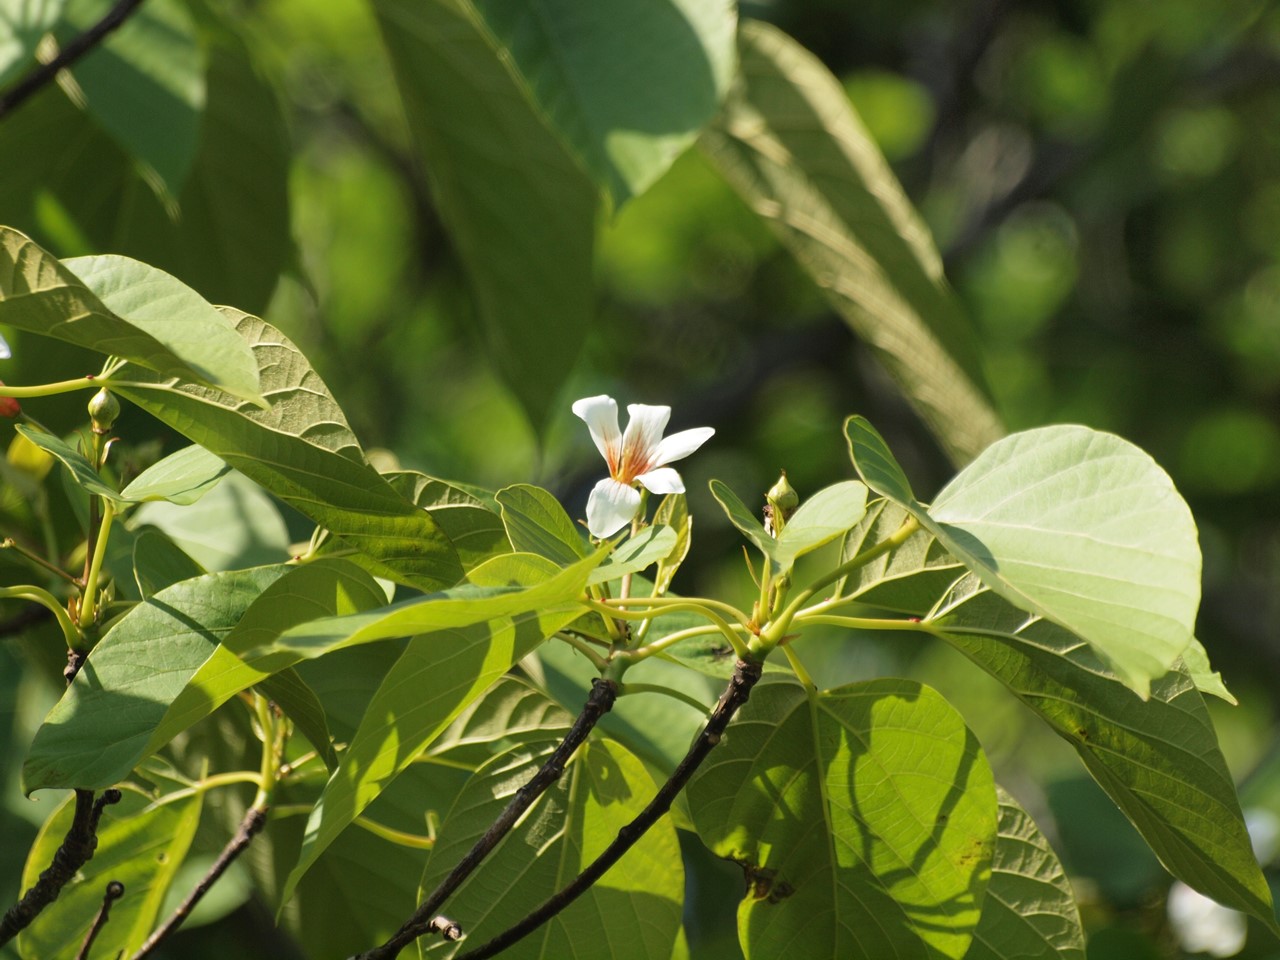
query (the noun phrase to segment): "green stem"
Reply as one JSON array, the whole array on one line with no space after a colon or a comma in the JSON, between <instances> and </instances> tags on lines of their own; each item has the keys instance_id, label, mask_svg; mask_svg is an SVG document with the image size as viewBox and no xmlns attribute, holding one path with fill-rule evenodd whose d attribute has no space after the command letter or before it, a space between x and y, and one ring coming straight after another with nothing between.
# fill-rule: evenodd
<instances>
[{"instance_id":1,"label":"green stem","mask_svg":"<svg viewBox=\"0 0 1280 960\"><path fill-rule=\"evenodd\" d=\"M362 816L357 816L353 822L357 826L374 835L403 847L422 850L429 850L433 848L436 842L435 837L412 834L392 828Z\"/></svg>"},{"instance_id":2,"label":"green stem","mask_svg":"<svg viewBox=\"0 0 1280 960\"><path fill-rule=\"evenodd\" d=\"M145 808L144 813L188 797L204 793L210 790L223 786L245 783L261 784L261 774L250 771L237 771L207 777L195 782L192 786L173 791L154 801Z\"/></svg>"},{"instance_id":3,"label":"green stem","mask_svg":"<svg viewBox=\"0 0 1280 960\"><path fill-rule=\"evenodd\" d=\"M745 628L750 629L750 621L739 609L728 603L705 598L672 597L662 596L655 597L621 598L605 602L622 606L668 607L677 608L692 602L698 604L699 608L718 609L737 620Z\"/></svg>"},{"instance_id":4,"label":"green stem","mask_svg":"<svg viewBox=\"0 0 1280 960\"><path fill-rule=\"evenodd\" d=\"M624 696L629 694L648 693L657 693L679 701L693 707L701 714L705 714L708 710L707 705L700 702L695 698L678 690L658 684L642 683L621 683L619 687L618 696Z\"/></svg>"},{"instance_id":5,"label":"green stem","mask_svg":"<svg viewBox=\"0 0 1280 960\"><path fill-rule=\"evenodd\" d=\"M96 604L97 586L115 513L115 503L105 496L102 500L103 506L103 514L92 559L86 581L81 603L79 624L83 629L93 623L97 611Z\"/></svg>"},{"instance_id":6,"label":"green stem","mask_svg":"<svg viewBox=\"0 0 1280 960\"><path fill-rule=\"evenodd\" d=\"M783 645L782 649L793 671L802 684L811 690L816 690L817 688L811 676L804 667L798 656L790 645Z\"/></svg>"},{"instance_id":7,"label":"green stem","mask_svg":"<svg viewBox=\"0 0 1280 960\"><path fill-rule=\"evenodd\" d=\"M0 587L0 599L23 599L41 604L51 611L57 620L69 649L77 650L81 649L83 642L80 632L65 609L51 593L35 585L21 585L13 587Z\"/></svg>"},{"instance_id":8,"label":"green stem","mask_svg":"<svg viewBox=\"0 0 1280 960\"><path fill-rule=\"evenodd\" d=\"M27 387L15 386L7 384L0 384L0 396L22 399L49 396L72 392L83 389L98 389L101 385L101 378L90 375L81 378Z\"/></svg>"},{"instance_id":9,"label":"green stem","mask_svg":"<svg viewBox=\"0 0 1280 960\"><path fill-rule=\"evenodd\" d=\"M636 662L658 653L686 639L719 632L719 628L713 625L708 625L675 632L645 645L629 651L627 655Z\"/></svg>"},{"instance_id":10,"label":"green stem","mask_svg":"<svg viewBox=\"0 0 1280 960\"><path fill-rule=\"evenodd\" d=\"M62 579L71 584L76 584L75 578L65 571L19 544L12 538L5 538L0 544L0 549L12 549L30 562Z\"/></svg>"},{"instance_id":11,"label":"green stem","mask_svg":"<svg viewBox=\"0 0 1280 960\"><path fill-rule=\"evenodd\" d=\"M568 644L588 659L599 672L603 672L608 667L608 661L597 653L586 641L566 633L555 633L556 638Z\"/></svg>"},{"instance_id":12,"label":"green stem","mask_svg":"<svg viewBox=\"0 0 1280 960\"><path fill-rule=\"evenodd\" d=\"M857 630L891 630L931 632L929 628L918 620L893 619L889 618L865 618L823 614L807 615L802 614L796 618L805 624L839 626Z\"/></svg>"},{"instance_id":13,"label":"green stem","mask_svg":"<svg viewBox=\"0 0 1280 960\"><path fill-rule=\"evenodd\" d=\"M682 610L698 613L715 625L726 638L739 658L750 659L750 654L747 646L735 632L732 626L700 600L696 601L680 598L661 598L674 601L662 605L665 612L672 612ZM584 605L610 617L623 620L646 620L654 616L652 609L644 612L635 612L592 601L584 601ZM653 598L636 598L633 602L639 604L650 604Z\"/></svg>"}]
</instances>

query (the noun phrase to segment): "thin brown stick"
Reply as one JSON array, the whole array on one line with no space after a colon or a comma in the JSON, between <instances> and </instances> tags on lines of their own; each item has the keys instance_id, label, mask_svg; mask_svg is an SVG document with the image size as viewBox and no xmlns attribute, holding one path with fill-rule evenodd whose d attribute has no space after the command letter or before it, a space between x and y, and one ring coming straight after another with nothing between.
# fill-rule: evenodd
<instances>
[{"instance_id":1,"label":"thin brown stick","mask_svg":"<svg viewBox=\"0 0 1280 960\"><path fill-rule=\"evenodd\" d=\"M149 954L184 922L199 902L240 854L245 850L267 822L267 807L251 807L244 816L235 834L206 873L188 895L160 927L156 929L144 943L132 956L131 960L140 960Z\"/></svg>"},{"instance_id":2,"label":"thin brown stick","mask_svg":"<svg viewBox=\"0 0 1280 960\"><path fill-rule=\"evenodd\" d=\"M53 59L34 68L0 96L0 119L11 112L55 78L59 71L69 66L94 48L110 33L122 25L143 0L119 0L103 18L67 43Z\"/></svg>"},{"instance_id":3,"label":"thin brown stick","mask_svg":"<svg viewBox=\"0 0 1280 960\"><path fill-rule=\"evenodd\" d=\"M596 678L587 701L570 730L551 756L516 794L484 834L398 931L383 944L356 956L351 960L390 960L412 941L430 932L440 932L449 940L458 940L462 934L458 924L444 917L435 916L436 912L508 833L532 803L560 778L570 757L585 740L600 718L612 708L618 692L617 684L611 680Z\"/></svg>"},{"instance_id":4,"label":"thin brown stick","mask_svg":"<svg viewBox=\"0 0 1280 960\"><path fill-rule=\"evenodd\" d=\"M96 848L98 824L105 806L119 802L122 796L119 790L109 789L96 799L92 790L75 790L75 811L72 824L55 854L49 867L44 870L36 882L0 920L0 945L5 944L31 923L40 912L57 898L61 890L92 857Z\"/></svg>"},{"instance_id":5,"label":"thin brown stick","mask_svg":"<svg viewBox=\"0 0 1280 960\"><path fill-rule=\"evenodd\" d=\"M569 884L512 927L475 949L462 954L455 960L484 960L507 948L532 932L572 903L617 862L669 809L676 796L718 742L732 717L747 700L762 671L762 664L738 660L732 677L702 731L672 775L660 789L646 808L618 832L613 842Z\"/></svg>"},{"instance_id":6,"label":"thin brown stick","mask_svg":"<svg viewBox=\"0 0 1280 960\"><path fill-rule=\"evenodd\" d=\"M101 929L108 921L111 904L124 895L125 889L124 884L116 880L112 880L107 885L101 906L76 956L76 960L88 960L90 950Z\"/></svg>"}]
</instances>

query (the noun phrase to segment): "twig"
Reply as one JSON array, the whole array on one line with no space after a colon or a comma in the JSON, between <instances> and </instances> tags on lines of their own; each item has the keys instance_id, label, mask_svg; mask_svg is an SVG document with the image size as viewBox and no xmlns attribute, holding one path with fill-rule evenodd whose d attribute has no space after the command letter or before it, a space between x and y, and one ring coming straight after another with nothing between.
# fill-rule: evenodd
<instances>
[{"instance_id":1,"label":"twig","mask_svg":"<svg viewBox=\"0 0 1280 960\"><path fill-rule=\"evenodd\" d=\"M236 833L222 851L206 873L188 895L160 927L156 929L137 951L132 955L131 960L139 960L149 954L184 922L199 902L240 854L245 850L267 822L267 808L254 806L249 809L242 820Z\"/></svg>"},{"instance_id":2,"label":"twig","mask_svg":"<svg viewBox=\"0 0 1280 960\"><path fill-rule=\"evenodd\" d=\"M75 811L72 824L54 856L50 866L43 871L37 881L0 920L0 945L6 943L32 922L41 911L56 899L63 887L93 855L97 844L97 829L104 807L121 801L122 793L116 789L108 789L95 801L93 791L75 790Z\"/></svg>"},{"instance_id":3,"label":"twig","mask_svg":"<svg viewBox=\"0 0 1280 960\"><path fill-rule=\"evenodd\" d=\"M122 25L143 0L119 0L103 18L73 39L49 62L34 68L25 76L0 95L0 119L11 112L55 78L59 71L69 66L94 48L110 33Z\"/></svg>"},{"instance_id":4,"label":"twig","mask_svg":"<svg viewBox=\"0 0 1280 960\"><path fill-rule=\"evenodd\" d=\"M571 728L552 755L516 794L484 834L398 931L383 944L356 956L351 960L390 960L412 941L429 932L440 932L448 940L460 939L461 930L457 923L434 914L507 834L531 804L559 779L569 758L585 740L600 718L612 708L618 692L617 684L611 680L596 678L587 701Z\"/></svg>"},{"instance_id":5,"label":"twig","mask_svg":"<svg viewBox=\"0 0 1280 960\"><path fill-rule=\"evenodd\" d=\"M116 900L123 896L125 889L124 884L116 880L112 880L107 885L101 906L76 956L76 960L88 960L90 950L101 929L106 923L109 917L110 906Z\"/></svg>"},{"instance_id":6,"label":"twig","mask_svg":"<svg viewBox=\"0 0 1280 960\"><path fill-rule=\"evenodd\" d=\"M569 905L588 889L624 855L656 821L666 814L677 795L717 743L736 710L748 700L751 690L761 676L762 664L739 659L736 664L734 673L702 731L680 764L644 810L619 831L612 843L568 885L512 927L475 949L462 954L455 960L484 960L507 948L535 930Z\"/></svg>"}]
</instances>

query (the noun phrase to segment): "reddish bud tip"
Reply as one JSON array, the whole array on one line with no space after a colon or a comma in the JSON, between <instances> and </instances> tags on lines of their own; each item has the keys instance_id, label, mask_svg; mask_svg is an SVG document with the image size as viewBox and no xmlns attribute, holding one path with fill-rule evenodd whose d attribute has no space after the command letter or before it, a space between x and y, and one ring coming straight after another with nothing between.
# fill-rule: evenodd
<instances>
[{"instance_id":1,"label":"reddish bud tip","mask_svg":"<svg viewBox=\"0 0 1280 960\"><path fill-rule=\"evenodd\" d=\"M19 416L21 412L21 408L17 399L12 397L0 397L0 416L8 418L15 418ZM0 381L1 386L4 381Z\"/></svg>"}]
</instances>

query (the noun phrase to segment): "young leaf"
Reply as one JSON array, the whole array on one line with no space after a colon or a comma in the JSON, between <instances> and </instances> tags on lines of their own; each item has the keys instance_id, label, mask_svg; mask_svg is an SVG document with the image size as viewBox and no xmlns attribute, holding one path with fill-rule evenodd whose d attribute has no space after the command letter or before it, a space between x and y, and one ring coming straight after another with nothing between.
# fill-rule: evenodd
<instances>
[{"instance_id":1,"label":"young leaf","mask_svg":"<svg viewBox=\"0 0 1280 960\"><path fill-rule=\"evenodd\" d=\"M677 544L677 534L668 526L650 526L634 537L629 538L614 549L605 562L595 569L589 579L588 583L601 583L620 578L626 574L638 572L670 554Z\"/></svg>"},{"instance_id":2,"label":"young leaf","mask_svg":"<svg viewBox=\"0 0 1280 960\"><path fill-rule=\"evenodd\" d=\"M1084 934L1079 913L1069 881L1053 850L1028 813L998 785L999 825L991 876L974 940L963 960L1085 960Z\"/></svg>"},{"instance_id":3,"label":"young leaf","mask_svg":"<svg viewBox=\"0 0 1280 960\"><path fill-rule=\"evenodd\" d=\"M650 800L657 788L641 761L613 741L591 739L574 755L564 774L449 900L450 910L469 919L465 930L470 944L485 942L574 878ZM644 960L671 955L681 923L684 877L676 830L665 818L646 833L627 854L586 893L517 948L519 956L544 959L599 955L602 944L614 960ZM433 890L556 746L545 741L505 752L480 768L458 797L445 820L420 885L423 893ZM466 943L438 945L432 952L448 957L466 949Z\"/></svg>"},{"instance_id":4,"label":"young leaf","mask_svg":"<svg viewBox=\"0 0 1280 960\"><path fill-rule=\"evenodd\" d=\"M43 430L19 423L14 428L18 434L47 453L54 457L66 467L75 483L89 493L106 497L116 503L126 502L121 494L105 483L84 454L61 439Z\"/></svg>"},{"instance_id":5,"label":"young leaf","mask_svg":"<svg viewBox=\"0 0 1280 960\"><path fill-rule=\"evenodd\" d=\"M734 74L736 10L727 0L676 0L662 3L601 0L588 4L551 0L519 5L491 0L472 0L477 12L501 44L501 53L512 58L546 120L564 139L601 188L611 194L616 208L645 190L661 176L715 112ZM649 51L646 57L635 57L637 48Z\"/></svg>"},{"instance_id":6,"label":"young leaf","mask_svg":"<svg viewBox=\"0 0 1280 960\"><path fill-rule=\"evenodd\" d=\"M1200 553L1192 514L1164 472L1147 454L1121 438L1078 426L1056 426L1023 432L996 442L946 486L926 512L899 481L881 439L861 418L851 418L845 426L855 464L871 487L906 508L984 583L1020 608L1047 617L1087 641L1139 696L1146 696L1151 680L1166 673L1190 641L1199 600Z\"/></svg>"},{"instance_id":7,"label":"young leaf","mask_svg":"<svg viewBox=\"0 0 1280 960\"><path fill-rule=\"evenodd\" d=\"M181 505L193 504L230 471L230 467L218 457L198 445L191 445L168 456L142 472L120 492L120 497L125 500L134 501L163 500Z\"/></svg>"},{"instance_id":8,"label":"young leaf","mask_svg":"<svg viewBox=\"0 0 1280 960\"><path fill-rule=\"evenodd\" d=\"M147 742L187 680L236 625L254 600L289 569L282 565L207 575L171 586L130 610L105 635L35 735L22 771L23 787L27 794L39 789L72 787L97 790L121 781L146 753Z\"/></svg>"},{"instance_id":9,"label":"young leaf","mask_svg":"<svg viewBox=\"0 0 1280 960\"><path fill-rule=\"evenodd\" d=\"M1000 680L1076 749L1088 770L1133 823L1170 873L1190 886L1230 907L1249 913L1276 930L1270 891L1255 859L1236 793L1203 699L1185 670L1174 671L1152 683L1150 699L1140 700L1080 640L1051 621L1024 613L969 575L923 624Z\"/></svg>"},{"instance_id":10,"label":"young leaf","mask_svg":"<svg viewBox=\"0 0 1280 960\"><path fill-rule=\"evenodd\" d=\"M668 526L676 532L677 540L670 553L659 561L654 580L656 593L663 594L667 592L677 571L687 556L691 546L692 518L688 511L685 494L672 494L664 497L654 515L653 525L658 526Z\"/></svg>"},{"instance_id":11,"label":"young leaf","mask_svg":"<svg viewBox=\"0 0 1280 960\"><path fill-rule=\"evenodd\" d=\"M496 497L509 538L515 550L541 555L561 566L568 565L587 555L588 547L578 526L574 524L557 499L544 489L529 484L516 484L498 491Z\"/></svg>"},{"instance_id":12,"label":"young leaf","mask_svg":"<svg viewBox=\"0 0 1280 960\"><path fill-rule=\"evenodd\" d=\"M115 386L113 390L204 447L367 556L376 574L426 590L457 582L463 573L456 551L432 516L396 492L367 462L339 406L298 349L277 330L257 318L224 308L253 352L261 374L262 388L272 399L270 410L252 410L225 394L194 386L174 386L140 368L125 368L120 379L148 386Z\"/></svg>"},{"instance_id":13,"label":"young leaf","mask_svg":"<svg viewBox=\"0 0 1280 960\"><path fill-rule=\"evenodd\" d=\"M93 943L103 956L129 955L143 943L156 924L167 891L195 836L202 803L201 793L152 808L146 798L129 791L120 804L107 807L100 823L95 854L62 890L55 905L38 916L33 923L19 934L18 947L23 957L74 957L102 903L107 884L114 879L124 884L126 895L113 904L108 922ZM44 824L31 849L23 873L23 890L28 889L49 864L73 820L74 798L69 796Z\"/></svg>"},{"instance_id":14,"label":"young leaf","mask_svg":"<svg viewBox=\"0 0 1280 960\"><path fill-rule=\"evenodd\" d=\"M802 958L962 958L971 943L989 876L997 827L997 807L992 773L976 740L956 711L936 692L913 681L888 679L852 684L822 693L809 691L791 679L765 677L729 728L725 739L691 781L687 796L700 837L718 854L743 865L749 889L739 909L739 935L747 956Z\"/></svg>"},{"instance_id":15,"label":"young leaf","mask_svg":"<svg viewBox=\"0 0 1280 960\"><path fill-rule=\"evenodd\" d=\"M1193 638L1190 644L1182 653L1181 658L1189 676L1200 691L1217 697L1236 706L1238 702L1227 688L1220 674L1212 669L1205 649L1198 639Z\"/></svg>"},{"instance_id":16,"label":"young leaf","mask_svg":"<svg viewBox=\"0 0 1280 960\"><path fill-rule=\"evenodd\" d=\"M727 485L713 478L709 483L710 491L725 512L732 524L767 557L772 558L777 543L756 517Z\"/></svg>"},{"instance_id":17,"label":"young leaf","mask_svg":"<svg viewBox=\"0 0 1280 960\"><path fill-rule=\"evenodd\" d=\"M866 511L867 487L858 481L847 481L824 488L805 500L786 523L777 541L773 556L776 565L784 570L791 568L797 558L839 537L862 519Z\"/></svg>"},{"instance_id":18,"label":"young leaf","mask_svg":"<svg viewBox=\"0 0 1280 960\"><path fill-rule=\"evenodd\" d=\"M399 87L409 128L423 153L432 158L429 171L434 198L473 286L489 352L537 428L541 427L575 359L592 314L594 230L598 192L530 102L528 90L508 56L501 55L469 0L375 0L374 6Z\"/></svg>"},{"instance_id":19,"label":"young leaf","mask_svg":"<svg viewBox=\"0 0 1280 960\"><path fill-rule=\"evenodd\" d=\"M819 60L778 29L760 22L744 21L739 32L740 84L701 143L707 155L751 207L770 222L776 234L819 285L846 322L872 348L956 462L964 463L1004 432L983 384L973 333L943 275L941 259L884 158L852 108L844 88Z\"/></svg>"}]
</instances>

